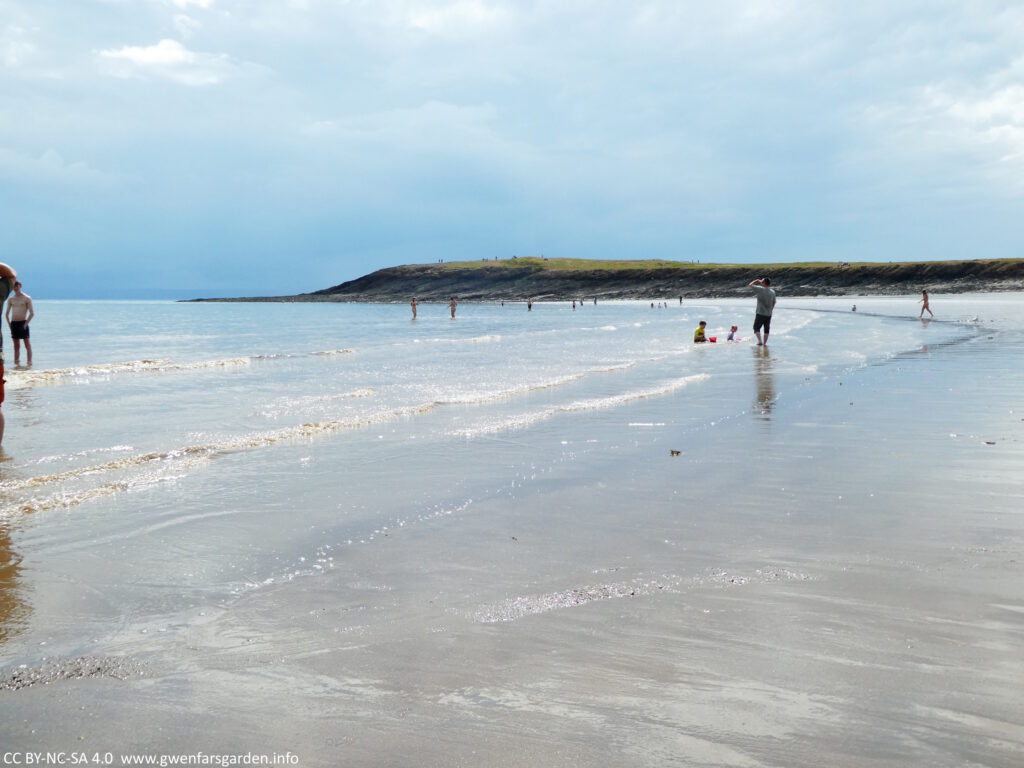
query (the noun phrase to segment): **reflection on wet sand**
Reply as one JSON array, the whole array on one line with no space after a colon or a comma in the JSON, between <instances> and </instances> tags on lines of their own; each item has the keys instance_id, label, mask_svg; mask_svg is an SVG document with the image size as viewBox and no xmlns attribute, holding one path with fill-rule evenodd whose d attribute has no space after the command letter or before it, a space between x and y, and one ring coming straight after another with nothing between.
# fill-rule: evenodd
<instances>
[{"instance_id":1,"label":"reflection on wet sand","mask_svg":"<svg viewBox=\"0 0 1024 768\"><path fill-rule=\"evenodd\" d=\"M769 422L771 418L771 411L774 406L776 398L771 358L769 348L764 346L754 348L755 362L756 397L754 405L754 414L759 418Z\"/></svg>"},{"instance_id":2,"label":"reflection on wet sand","mask_svg":"<svg viewBox=\"0 0 1024 768\"><path fill-rule=\"evenodd\" d=\"M0 525L0 648L7 641L13 638L23 629L28 610L22 595L22 586L20 581L21 557L13 549L10 532L5 525Z\"/></svg>"}]
</instances>

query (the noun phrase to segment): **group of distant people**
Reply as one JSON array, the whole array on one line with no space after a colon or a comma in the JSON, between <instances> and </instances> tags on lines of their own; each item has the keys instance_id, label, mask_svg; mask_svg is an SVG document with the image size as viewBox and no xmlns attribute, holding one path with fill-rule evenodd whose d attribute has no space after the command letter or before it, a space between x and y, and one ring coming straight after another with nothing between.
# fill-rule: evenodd
<instances>
[{"instance_id":1,"label":"group of distant people","mask_svg":"<svg viewBox=\"0 0 1024 768\"><path fill-rule=\"evenodd\" d=\"M29 323L35 315L31 297L23 291L15 269L4 263L0 263L0 307L7 303L5 316L9 326L14 346L15 365L20 365L21 346L24 342L27 364L32 365L32 351L30 339ZM4 399L4 373L3 334L0 332L0 442L2 442L5 422L2 410Z\"/></svg>"},{"instance_id":2,"label":"group of distant people","mask_svg":"<svg viewBox=\"0 0 1024 768\"><path fill-rule=\"evenodd\" d=\"M454 297L451 297L449 303L451 318L454 319L456 315L457 301ZM412 318L414 321L417 317L418 301L417 297L413 297L411 301Z\"/></svg>"},{"instance_id":3,"label":"group of distant people","mask_svg":"<svg viewBox=\"0 0 1024 768\"><path fill-rule=\"evenodd\" d=\"M773 312L776 302L776 296L769 277L763 277L752 281L747 285L754 290L756 297L755 317L753 329L756 336L758 346L767 346ZM716 342L718 338L706 335L706 321L700 320L698 328L694 332L694 343ZM926 310L930 314L930 319L935 317L929 305L929 298L927 290L922 290L922 297L919 301L922 305L919 318L923 319L923 315ZM736 325L732 325L727 340L732 341L736 340L735 335L738 329ZM856 312L856 305L852 305L851 311Z\"/></svg>"},{"instance_id":4,"label":"group of distant people","mask_svg":"<svg viewBox=\"0 0 1024 768\"><path fill-rule=\"evenodd\" d=\"M748 286L754 290L756 297L755 317L753 327L758 346L767 346L772 316L776 302L776 292L770 287L771 281L768 276L752 280ZM694 332L694 343L717 342L717 337L706 335L706 320L700 320L698 327ZM732 325L726 341L736 341L737 325Z\"/></svg>"},{"instance_id":5,"label":"group of distant people","mask_svg":"<svg viewBox=\"0 0 1024 768\"><path fill-rule=\"evenodd\" d=\"M767 346L772 316L777 298L769 277L765 276L751 281L748 285L754 291L756 298L755 316L753 327L758 346ZM28 362L31 366L31 349L28 333L28 321L33 317L31 297L21 293L19 283L15 283L16 297L9 302L7 314L15 344L15 362L18 363L19 349L19 338L25 341ZM702 319L694 332L694 343L716 342L717 338L706 334L706 321ZM930 308L927 290L922 290L920 318L926 310L933 319L934 316ZM456 315L457 300L452 296L449 305L452 320ZM411 301L412 319L416 320L418 301L414 296ZM732 325L726 341L734 341L738 326ZM528 312L532 310L532 298L527 301ZM16 319L11 321L11 313L14 306ZM576 300L572 301L572 309L576 309ZM851 310L856 312L856 304ZM664 304L658 303L659 309Z\"/></svg>"}]
</instances>

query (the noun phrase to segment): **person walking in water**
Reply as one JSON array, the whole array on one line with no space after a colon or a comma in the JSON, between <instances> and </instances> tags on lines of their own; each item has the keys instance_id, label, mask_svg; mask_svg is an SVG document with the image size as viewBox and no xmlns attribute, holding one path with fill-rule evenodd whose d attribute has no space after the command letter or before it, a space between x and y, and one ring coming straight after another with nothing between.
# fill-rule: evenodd
<instances>
[{"instance_id":1,"label":"person walking in water","mask_svg":"<svg viewBox=\"0 0 1024 768\"><path fill-rule=\"evenodd\" d=\"M19 366L20 360L21 342L24 341L27 365L32 366L32 351L30 339L29 323L35 315L31 297L22 291L22 282L15 280L13 285L14 295L9 298L6 311L6 318L10 328L14 346L14 363Z\"/></svg>"},{"instance_id":2,"label":"person walking in water","mask_svg":"<svg viewBox=\"0 0 1024 768\"><path fill-rule=\"evenodd\" d=\"M456 314L457 301L453 296L450 300L450 306L451 318L454 319Z\"/></svg>"},{"instance_id":3,"label":"person walking in water","mask_svg":"<svg viewBox=\"0 0 1024 768\"><path fill-rule=\"evenodd\" d=\"M774 290L770 288L770 278L765 277L750 281L749 285L754 291L757 297L753 329L758 341L758 346L767 346L772 315L776 301L776 295Z\"/></svg>"},{"instance_id":4,"label":"person walking in water","mask_svg":"<svg viewBox=\"0 0 1024 768\"><path fill-rule=\"evenodd\" d=\"M6 264L0 262L0 309L11 292L12 292L17 281L17 273L13 268ZM2 348L2 340L3 336L0 332L0 443L2 443L5 422L2 410L2 406L4 399L4 360Z\"/></svg>"},{"instance_id":5,"label":"person walking in water","mask_svg":"<svg viewBox=\"0 0 1024 768\"><path fill-rule=\"evenodd\" d=\"M931 318L934 318L934 315L929 306L929 299L927 290L922 290L922 299L919 301L923 304L918 318L923 318L923 313L927 310Z\"/></svg>"},{"instance_id":6,"label":"person walking in water","mask_svg":"<svg viewBox=\"0 0 1024 768\"><path fill-rule=\"evenodd\" d=\"M412 319L415 320L417 316L417 309L418 303L416 297L413 297L411 301Z\"/></svg>"}]
</instances>

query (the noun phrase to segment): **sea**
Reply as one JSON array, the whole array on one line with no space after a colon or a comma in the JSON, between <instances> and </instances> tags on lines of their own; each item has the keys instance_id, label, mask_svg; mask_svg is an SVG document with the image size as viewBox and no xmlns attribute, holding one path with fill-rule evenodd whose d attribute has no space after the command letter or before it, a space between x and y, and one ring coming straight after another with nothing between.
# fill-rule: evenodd
<instances>
[{"instance_id":1,"label":"sea","mask_svg":"<svg viewBox=\"0 0 1024 768\"><path fill-rule=\"evenodd\" d=\"M1024 708L1019 692L1024 619L1022 489L1024 317L1021 294L934 295L923 320L917 296L788 298L781 291L767 347L752 338L753 299L695 300L461 303L453 319L446 304L382 304L36 300L32 367L15 366L11 338L6 338L6 422L0 464L0 740L14 748L164 754L194 751L298 755L304 765L1019 765L1024 758ZM702 319L717 342L695 346L692 333ZM811 675L794 668L800 654L815 659Z\"/></svg>"}]
</instances>

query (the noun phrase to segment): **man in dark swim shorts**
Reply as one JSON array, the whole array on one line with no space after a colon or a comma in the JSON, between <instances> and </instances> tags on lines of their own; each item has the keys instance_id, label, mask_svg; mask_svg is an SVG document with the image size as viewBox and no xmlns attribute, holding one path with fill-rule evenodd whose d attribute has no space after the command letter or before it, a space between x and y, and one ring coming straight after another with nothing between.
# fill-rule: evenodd
<instances>
[{"instance_id":1,"label":"man in dark swim shorts","mask_svg":"<svg viewBox=\"0 0 1024 768\"><path fill-rule=\"evenodd\" d=\"M776 296L774 290L770 288L770 278L765 277L751 281L749 285L755 292L757 299L753 329L758 340L758 346L767 345L772 315L776 300Z\"/></svg>"},{"instance_id":2,"label":"man in dark swim shorts","mask_svg":"<svg viewBox=\"0 0 1024 768\"><path fill-rule=\"evenodd\" d=\"M6 317L9 324L14 345L14 360L16 367L20 361L21 342L24 342L27 356L27 363L30 367L32 363L32 351L30 337L29 324L34 315L34 309L31 297L23 292L21 282L15 279L14 284L14 295L10 297L7 304Z\"/></svg>"}]
</instances>

